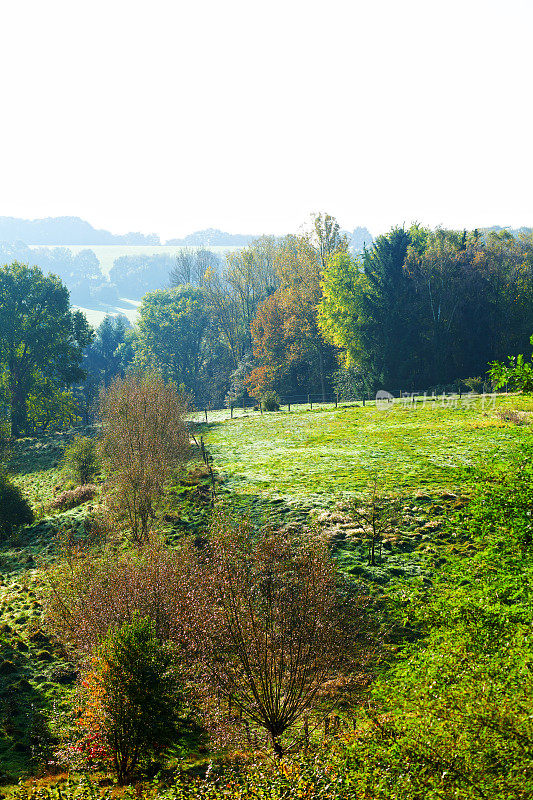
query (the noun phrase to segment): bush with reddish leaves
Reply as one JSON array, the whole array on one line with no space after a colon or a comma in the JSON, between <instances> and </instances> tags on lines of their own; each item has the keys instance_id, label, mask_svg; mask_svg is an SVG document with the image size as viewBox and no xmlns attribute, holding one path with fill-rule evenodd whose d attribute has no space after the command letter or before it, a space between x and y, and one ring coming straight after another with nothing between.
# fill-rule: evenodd
<instances>
[{"instance_id":1,"label":"bush with reddish leaves","mask_svg":"<svg viewBox=\"0 0 533 800\"><path fill-rule=\"evenodd\" d=\"M74 508L84 503L93 499L97 493L97 487L92 484L87 484L71 490L67 490L58 495L50 504L50 510L66 510Z\"/></svg>"}]
</instances>

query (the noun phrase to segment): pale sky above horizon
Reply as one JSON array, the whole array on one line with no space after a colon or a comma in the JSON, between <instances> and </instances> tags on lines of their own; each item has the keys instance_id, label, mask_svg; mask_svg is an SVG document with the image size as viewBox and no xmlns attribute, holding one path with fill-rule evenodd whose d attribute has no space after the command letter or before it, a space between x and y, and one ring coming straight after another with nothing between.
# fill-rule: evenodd
<instances>
[{"instance_id":1,"label":"pale sky above horizon","mask_svg":"<svg viewBox=\"0 0 533 800\"><path fill-rule=\"evenodd\" d=\"M1 44L0 215L30 218L72 215L119 234L128 231L157 232L165 239L208 227L243 233L283 233L297 230L314 211L335 214L343 228L366 226L375 234L411 221L448 227L533 226L531 103L533 4L527 0L422 0L370 0L362 1L260 0L104 0L18 0L0 5Z\"/></svg>"}]
</instances>

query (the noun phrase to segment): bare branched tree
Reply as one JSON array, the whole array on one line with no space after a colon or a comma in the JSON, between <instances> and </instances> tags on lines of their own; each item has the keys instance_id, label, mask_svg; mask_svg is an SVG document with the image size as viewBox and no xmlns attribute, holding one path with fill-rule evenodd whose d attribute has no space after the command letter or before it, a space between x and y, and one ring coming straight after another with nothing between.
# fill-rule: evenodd
<instances>
[{"instance_id":1,"label":"bare branched tree","mask_svg":"<svg viewBox=\"0 0 533 800\"><path fill-rule=\"evenodd\" d=\"M384 495L380 490L378 479L375 478L367 497L352 504L351 513L362 529L368 544L368 561L371 566L376 566L376 551L379 546L379 557L381 562L383 541L388 534L396 533L400 526L401 508L398 500L394 500Z\"/></svg>"},{"instance_id":2,"label":"bare branched tree","mask_svg":"<svg viewBox=\"0 0 533 800\"><path fill-rule=\"evenodd\" d=\"M217 254L205 248L194 249L190 248L184 248L175 256L175 265L171 272L169 277L171 286L192 285L198 287L203 286L205 281L206 273L214 274L218 274L221 268L221 260Z\"/></svg>"},{"instance_id":3,"label":"bare branched tree","mask_svg":"<svg viewBox=\"0 0 533 800\"><path fill-rule=\"evenodd\" d=\"M283 736L298 719L317 706L321 690L344 669L350 669L354 652L366 652L364 600L350 604L350 611L340 600L338 576L326 544L318 534L309 533L299 540L277 530L256 534L246 524L238 526L221 515L214 525L208 542L199 555L198 574L195 581L198 607L198 650L204 662L205 679L212 695L225 697L229 707L237 708L245 721L256 725L267 732L276 756L284 753Z\"/></svg>"}]
</instances>

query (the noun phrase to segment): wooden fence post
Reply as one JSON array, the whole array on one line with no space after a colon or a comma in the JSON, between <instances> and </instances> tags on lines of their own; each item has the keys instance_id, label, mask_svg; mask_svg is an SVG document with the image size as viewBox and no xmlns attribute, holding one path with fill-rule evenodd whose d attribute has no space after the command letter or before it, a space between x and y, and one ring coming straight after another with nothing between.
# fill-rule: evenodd
<instances>
[{"instance_id":1,"label":"wooden fence post","mask_svg":"<svg viewBox=\"0 0 533 800\"><path fill-rule=\"evenodd\" d=\"M230 409L231 419L233 419L233 405L234 404L230 403Z\"/></svg>"},{"instance_id":2,"label":"wooden fence post","mask_svg":"<svg viewBox=\"0 0 533 800\"><path fill-rule=\"evenodd\" d=\"M205 413L205 419L206 423L208 422L208 418L207 409L204 409Z\"/></svg>"},{"instance_id":3,"label":"wooden fence post","mask_svg":"<svg viewBox=\"0 0 533 800\"><path fill-rule=\"evenodd\" d=\"M335 406L337 409L338 405L338 392L336 392L335 397Z\"/></svg>"}]
</instances>

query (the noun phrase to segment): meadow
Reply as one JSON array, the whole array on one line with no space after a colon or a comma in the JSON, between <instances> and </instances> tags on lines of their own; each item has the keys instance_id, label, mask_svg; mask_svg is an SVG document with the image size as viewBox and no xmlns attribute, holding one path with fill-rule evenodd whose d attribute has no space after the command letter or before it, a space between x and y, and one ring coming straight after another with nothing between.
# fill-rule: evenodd
<instances>
[{"instance_id":1,"label":"meadow","mask_svg":"<svg viewBox=\"0 0 533 800\"><path fill-rule=\"evenodd\" d=\"M375 403L314 407L292 406L292 410L269 413L235 410L233 419L228 419L228 412L208 412L209 423L203 426L204 438L227 485L243 494L249 493L295 501L306 501L318 507L363 491L371 481L377 480L382 490L389 494L409 495L421 490L425 492L461 492L468 486L478 463L501 463L515 443L525 435L523 427L509 424L498 415L509 408L533 411L532 400L511 395L502 395L495 398L469 398L404 405L397 401L386 408L376 408Z\"/></svg>"},{"instance_id":2,"label":"meadow","mask_svg":"<svg viewBox=\"0 0 533 800\"><path fill-rule=\"evenodd\" d=\"M202 436L211 456L217 479L216 505L224 504L240 518L247 516L256 526L266 522L305 532L309 525L318 525L328 537L341 570L366 585L382 605L396 596L413 597L437 587L443 571L482 556L482 540L462 533L456 524L476 492L481 469L496 472L507 463L517 446L531 438L531 428L503 418L509 409L533 414L533 398L503 394L495 400L406 407L396 403L386 410L372 404L326 405L311 409L301 406L274 413L242 412L210 412L208 425L197 420L192 430L196 438ZM72 541L85 541L95 500L68 511L50 511L50 503L67 483L61 469L62 451L74 432L18 441L13 451L9 470L31 501L37 520L0 543L0 699L8 715L0 735L1 781L8 785L41 769L53 751L53 734L48 719L67 705L77 672L58 643L42 629L40 593L47 567L57 559L65 535ZM172 481L161 508L161 534L172 544L186 534L198 535L206 528L211 512L209 478L190 479L199 466L195 456L180 479ZM367 539L354 521L351 502L360 503L375 479L382 495L400 504L395 530L386 531L376 564L369 565ZM412 624L395 626L390 652L412 634ZM454 586L469 580L461 574Z\"/></svg>"}]
</instances>

